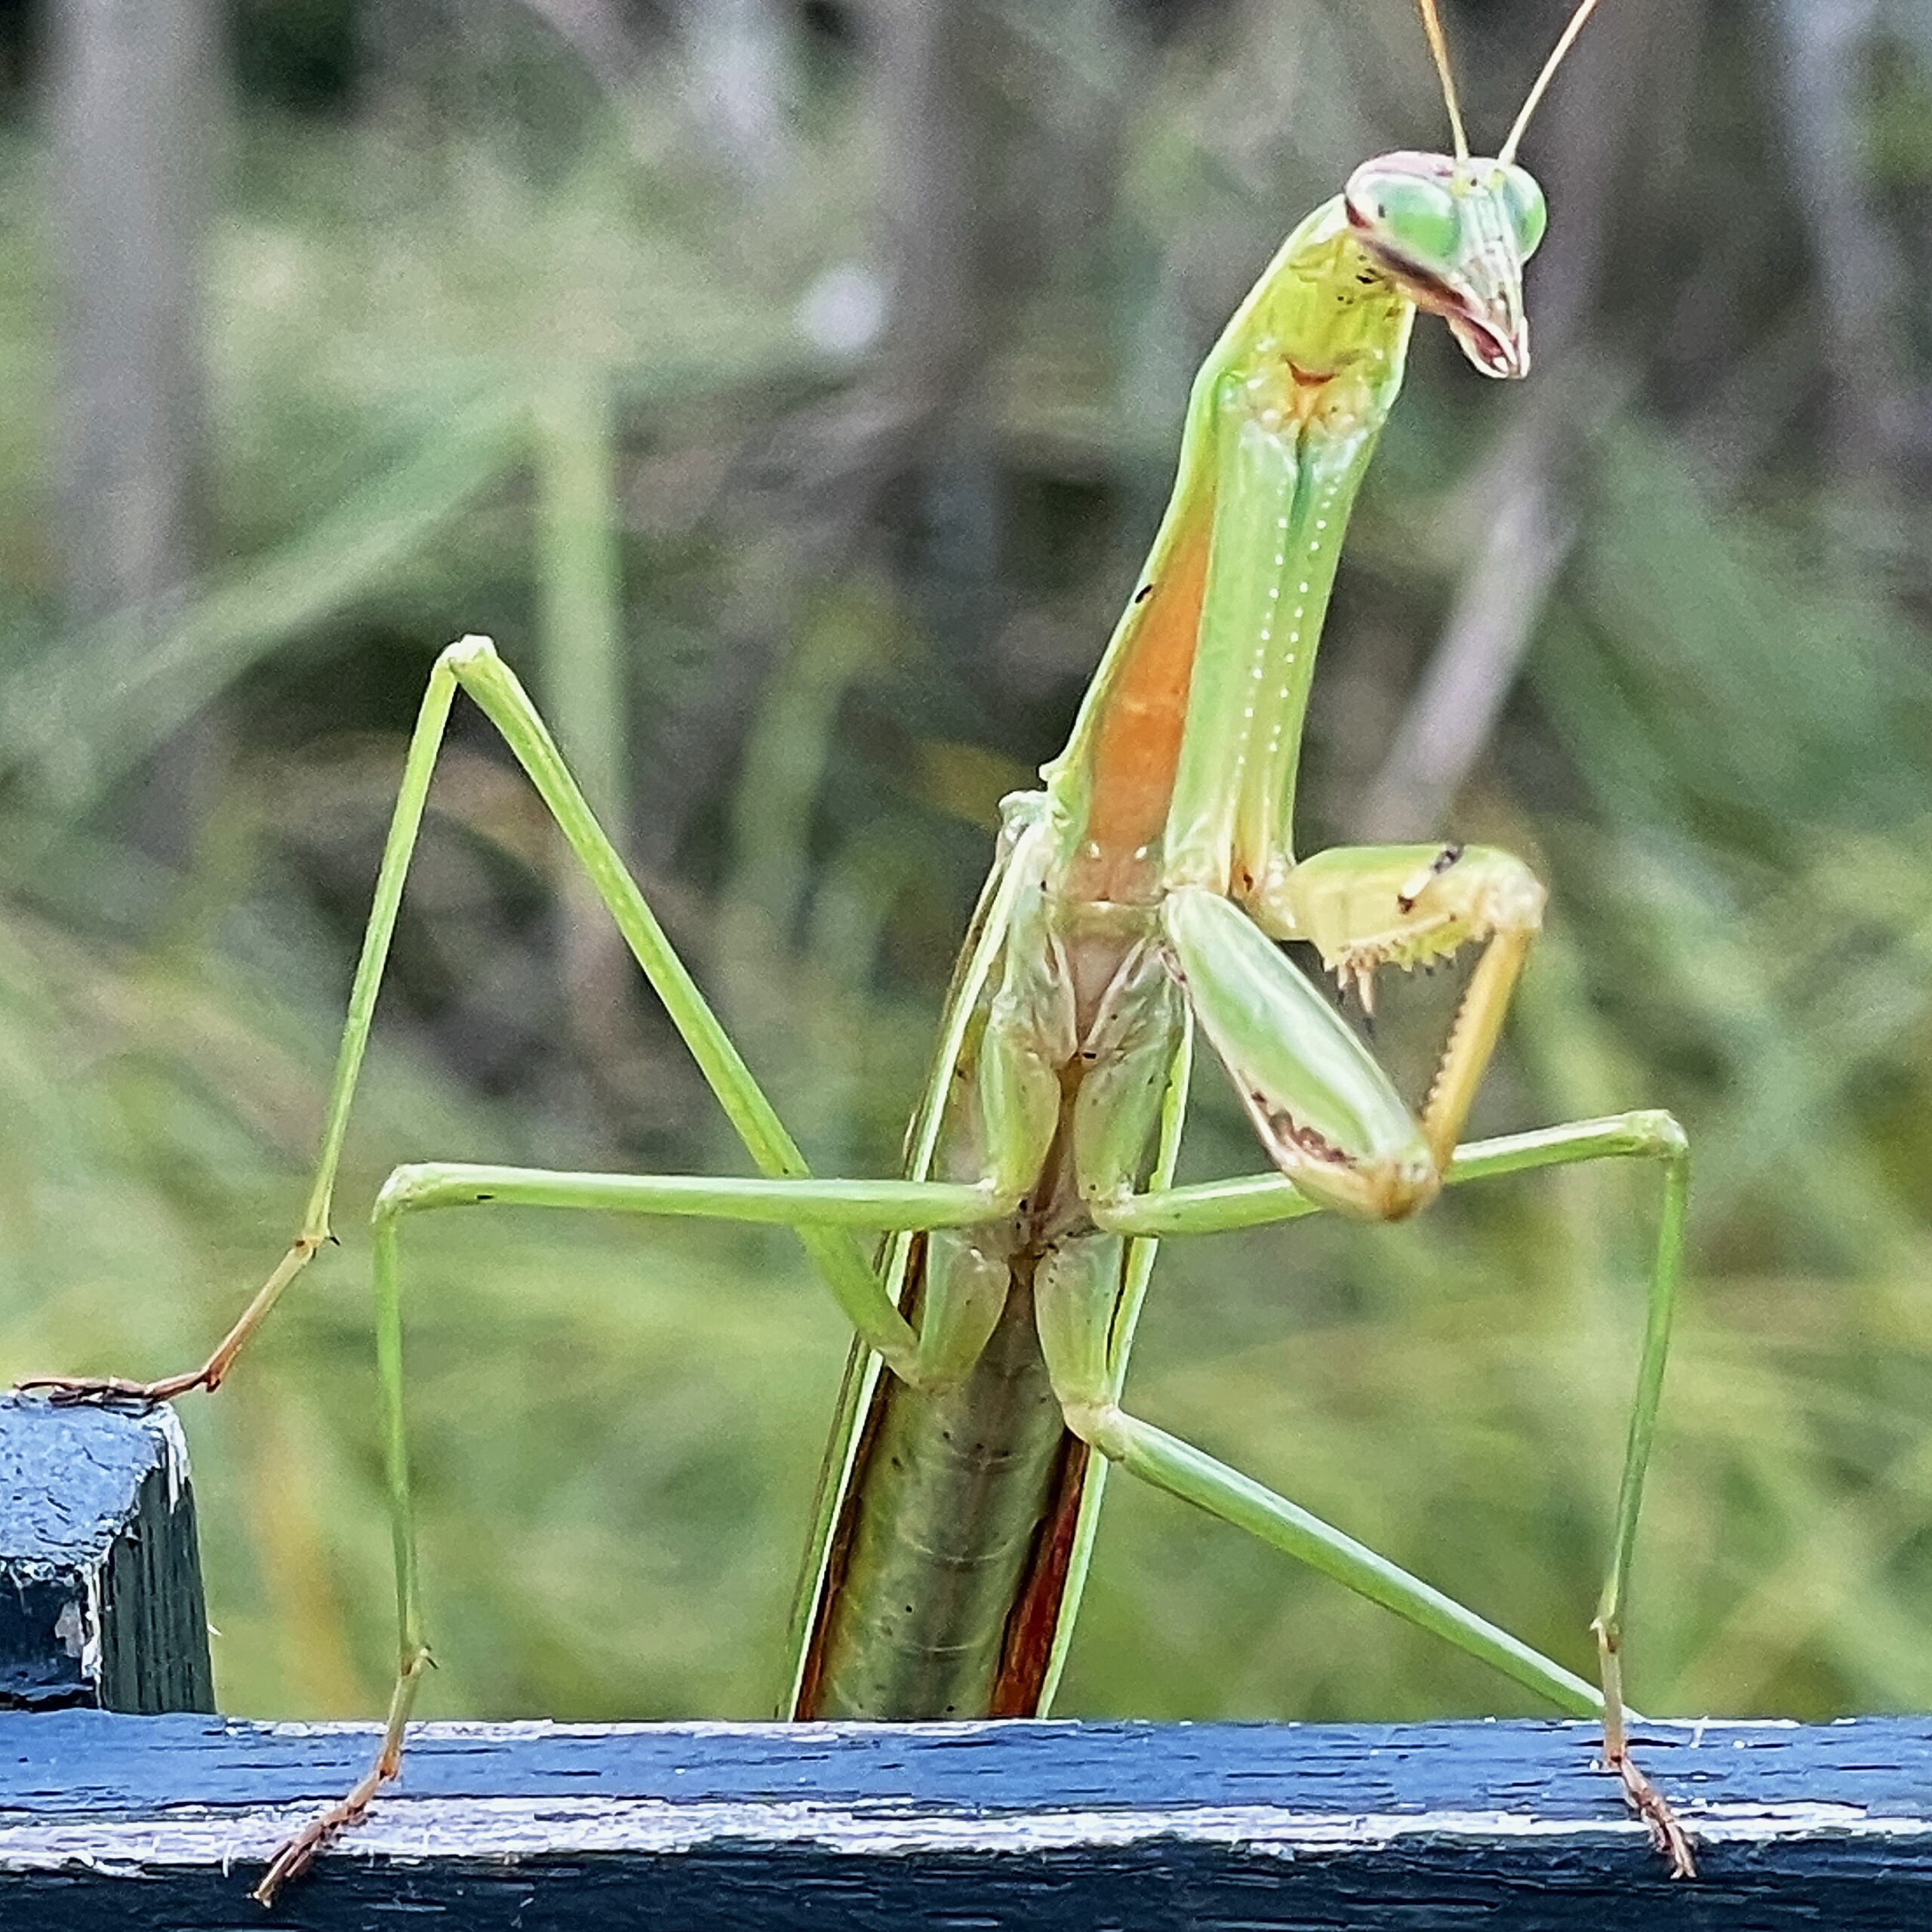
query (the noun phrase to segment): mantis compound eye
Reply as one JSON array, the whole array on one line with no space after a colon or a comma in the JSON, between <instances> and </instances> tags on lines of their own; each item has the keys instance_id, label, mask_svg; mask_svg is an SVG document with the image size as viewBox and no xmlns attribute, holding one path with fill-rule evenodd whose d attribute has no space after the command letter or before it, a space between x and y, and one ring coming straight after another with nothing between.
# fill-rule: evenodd
<instances>
[{"instance_id":1,"label":"mantis compound eye","mask_svg":"<svg viewBox=\"0 0 1932 1932\"><path fill-rule=\"evenodd\" d=\"M1407 169L1373 167L1359 170L1347 184L1346 205L1350 222L1379 251L1429 272L1439 274L1456 262L1462 245L1463 222L1457 198L1446 184Z\"/></svg>"},{"instance_id":2,"label":"mantis compound eye","mask_svg":"<svg viewBox=\"0 0 1932 1932\"><path fill-rule=\"evenodd\" d=\"M1522 260L1527 260L1539 245L1546 227L1547 211L1543 192L1532 176L1520 167L1510 163L1503 167L1499 186L1502 200L1513 228Z\"/></svg>"}]
</instances>

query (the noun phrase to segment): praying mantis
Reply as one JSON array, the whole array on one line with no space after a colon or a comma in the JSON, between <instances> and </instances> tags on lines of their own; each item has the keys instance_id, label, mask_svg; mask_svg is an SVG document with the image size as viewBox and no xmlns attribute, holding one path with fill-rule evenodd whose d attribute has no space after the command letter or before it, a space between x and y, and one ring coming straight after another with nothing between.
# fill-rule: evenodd
<instances>
[{"instance_id":1,"label":"praying mantis","mask_svg":"<svg viewBox=\"0 0 1932 1932\"><path fill-rule=\"evenodd\" d=\"M386 955L447 719L460 689L487 714L529 777L703 1072L758 1171L749 1177L571 1173L441 1161L397 1168L373 1210L378 1355L397 1573L400 1662L382 1744L368 1775L279 1850L256 1891L264 1903L358 1820L398 1768L427 1661L405 1428L400 1241L405 1223L427 1211L494 1203L774 1223L792 1229L855 1333L796 1616L789 1715L895 1720L1041 1715L1061 1675L1110 1464L1250 1532L1604 1727L1605 1761L1678 1876L1694 1869L1686 1832L1630 1755L1621 1681L1622 1614L1681 1268L1688 1147L1671 1116L1651 1110L1458 1144L1542 915L1545 890L1524 863L1500 849L1450 844L1333 848L1298 860L1291 840L1297 761L1316 648L1351 506L1401 383L1415 314L1438 314L1481 374L1521 378L1530 366L1521 275L1546 224L1542 192L1515 157L1530 118L1597 2L1578 5L1496 156L1471 155L1435 0L1418 0L1454 138L1453 155L1401 152L1368 162L1286 238L1194 381L1173 493L1141 577L1044 789L1006 800L998 851L961 952L897 1178L814 1178L601 828L520 683L486 638L466 637L438 660L415 726L380 866L301 1231L233 1328L198 1369L156 1383L40 1377L60 1400L155 1402L219 1385L279 1296L328 1239L334 1180ZM1128 1356L1160 1238L1281 1222L1318 1211L1394 1220L1420 1211L1445 1184L1630 1156L1655 1164L1663 1195L1637 1381L1597 1632L1599 1689L1272 1491L1134 1414L1123 1402ZM1356 1032L1281 948L1300 940L1368 1004L1376 974L1480 949L1423 1106L1411 1109ZM1183 1186L1174 1180L1197 1030L1231 1079L1272 1168L1266 1174Z\"/></svg>"}]
</instances>

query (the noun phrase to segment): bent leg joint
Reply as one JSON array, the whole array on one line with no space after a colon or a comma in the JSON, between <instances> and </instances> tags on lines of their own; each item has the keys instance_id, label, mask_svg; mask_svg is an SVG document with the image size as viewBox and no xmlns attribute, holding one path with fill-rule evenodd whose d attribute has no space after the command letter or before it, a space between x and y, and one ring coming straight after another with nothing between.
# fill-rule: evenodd
<instances>
[{"instance_id":1,"label":"bent leg joint","mask_svg":"<svg viewBox=\"0 0 1932 1932\"><path fill-rule=\"evenodd\" d=\"M1063 1403L1063 1414L1069 1431L1112 1461L1121 1461L1128 1454L1132 1427L1123 1411L1112 1401L1071 1401Z\"/></svg>"},{"instance_id":2,"label":"bent leg joint","mask_svg":"<svg viewBox=\"0 0 1932 1932\"><path fill-rule=\"evenodd\" d=\"M1626 1116L1638 1143L1632 1150L1646 1157L1658 1158L1672 1164L1687 1161L1690 1147L1686 1131L1672 1113L1665 1109L1645 1109Z\"/></svg>"}]
</instances>

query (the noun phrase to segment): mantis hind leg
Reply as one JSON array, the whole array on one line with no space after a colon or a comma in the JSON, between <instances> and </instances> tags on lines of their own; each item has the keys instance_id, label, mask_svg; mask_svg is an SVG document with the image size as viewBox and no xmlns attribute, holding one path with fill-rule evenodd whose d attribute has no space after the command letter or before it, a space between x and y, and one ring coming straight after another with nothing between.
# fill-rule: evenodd
<instances>
[{"instance_id":1,"label":"mantis hind leg","mask_svg":"<svg viewBox=\"0 0 1932 1932\"><path fill-rule=\"evenodd\" d=\"M1651 1112L1554 1127L1456 1150L1446 1177L1451 1183L1610 1158L1645 1158L1658 1164L1663 1198L1607 1571L1595 1623L1602 1678L1601 1695L1580 1678L1285 1498L1120 1407L1118 1364L1109 1350L1112 1279L1096 1260L1105 1244L1069 1242L1035 1276L1042 1346L1070 1428L1110 1460L1149 1483L1240 1527L1487 1663L1575 1715L1602 1716L1607 1760L1678 1877L1694 1872L1691 1848L1681 1824L1629 1755L1621 1679L1622 1623L1628 1580L1681 1276L1689 1152L1682 1130L1668 1114ZM1143 1236L1209 1231L1299 1217L1319 1206L1282 1179L1275 1177L1124 1195L1097 1189L1092 1204L1096 1223L1113 1233Z\"/></svg>"},{"instance_id":2,"label":"mantis hind leg","mask_svg":"<svg viewBox=\"0 0 1932 1932\"><path fill-rule=\"evenodd\" d=\"M57 1401L155 1404L195 1389L215 1389L289 1284L331 1237L329 1215L346 1128L406 878L455 692L463 688L490 718L532 781L759 1170L768 1177L804 1177L808 1165L677 955L571 776L530 697L488 638L469 636L444 650L433 669L414 729L385 847L328 1098L320 1152L300 1226L286 1254L205 1361L189 1372L146 1383L114 1378L38 1377L23 1386L51 1388ZM799 1238L856 1330L894 1369L918 1373L918 1341L848 1229L815 1225L799 1228Z\"/></svg>"}]
</instances>

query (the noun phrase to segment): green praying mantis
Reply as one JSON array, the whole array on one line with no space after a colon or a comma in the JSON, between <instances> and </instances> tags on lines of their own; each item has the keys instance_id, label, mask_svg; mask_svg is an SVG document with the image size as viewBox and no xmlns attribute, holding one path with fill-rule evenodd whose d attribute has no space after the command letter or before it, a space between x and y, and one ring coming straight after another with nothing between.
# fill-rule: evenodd
<instances>
[{"instance_id":1,"label":"green praying mantis","mask_svg":"<svg viewBox=\"0 0 1932 1932\"><path fill-rule=\"evenodd\" d=\"M1298 860L1291 843L1297 769L1317 644L1352 504L1398 391L1417 311L1439 314L1481 373L1520 378L1529 368L1521 275L1546 225L1542 192L1515 158L1525 125L1596 2L1581 0L1495 157L1470 155L1435 0L1418 0L1454 133L1454 155L1400 152L1367 162L1287 238L1195 379L1172 494L1141 577L1044 789L1008 798L996 857L961 954L899 1178L816 1178L668 941L515 675L485 638L466 637L437 661L411 742L351 996L311 1195L288 1252L205 1364L165 1381L43 1378L61 1400L154 1402L220 1384L269 1309L320 1247L379 986L447 718L460 688L487 713L526 771L698 1064L758 1172L749 1178L571 1173L438 1161L398 1168L374 1208L378 1348L398 1584L400 1667L377 1758L365 1779L279 1850L257 1890L264 1902L358 1819L398 1769L427 1652L405 1441L399 1247L405 1223L429 1210L496 1203L775 1223L792 1228L855 1333L794 1629L791 1716L896 1720L1042 1714L1064 1663L1109 1464L1226 1520L1487 1662L1570 1714L1602 1718L1607 1764L1679 1876L1694 1869L1686 1833L1629 1753L1620 1665L1622 1614L1681 1271L1688 1150L1676 1121L1651 1110L1458 1144L1545 903L1538 879L1506 851L1450 844L1333 848ZM1276 1223L1322 1211L1392 1220L1420 1211L1445 1184L1628 1156L1655 1163L1663 1197L1635 1394L1597 1632L1600 1690L1310 1513L1123 1406L1127 1358L1160 1238ZM1357 1033L1280 947L1300 940L1367 1001L1376 974L1480 949L1424 1105L1413 1110ZM1174 1180L1197 1028L1232 1081L1272 1168L1264 1175L1182 1186Z\"/></svg>"}]
</instances>

